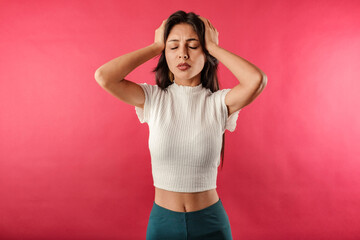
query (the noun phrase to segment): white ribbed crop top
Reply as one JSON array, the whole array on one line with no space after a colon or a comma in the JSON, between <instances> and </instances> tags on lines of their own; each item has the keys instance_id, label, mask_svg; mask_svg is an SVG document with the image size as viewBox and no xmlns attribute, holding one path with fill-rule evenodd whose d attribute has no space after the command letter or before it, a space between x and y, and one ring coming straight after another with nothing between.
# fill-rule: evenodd
<instances>
[{"instance_id":1,"label":"white ribbed crop top","mask_svg":"<svg viewBox=\"0 0 360 240\"><path fill-rule=\"evenodd\" d=\"M237 118L241 109L235 112L228 117L228 111L225 102L225 95L232 89L225 89L219 90L213 93L208 89L203 87L201 83L196 86L190 86L178 85L175 82L167 87L167 91L163 90L158 86L145 83L138 83L143 88L145 95L145 99L144 108L135 107L136 113L141 123L147 122L149 129L149 146L154 186L165 190L179 192L200 192L216 188L217 174L217 169L220 163L220 155L222 144L222 135L227 128L231 132L235 131Z\"/></svg>"}]
</instances>

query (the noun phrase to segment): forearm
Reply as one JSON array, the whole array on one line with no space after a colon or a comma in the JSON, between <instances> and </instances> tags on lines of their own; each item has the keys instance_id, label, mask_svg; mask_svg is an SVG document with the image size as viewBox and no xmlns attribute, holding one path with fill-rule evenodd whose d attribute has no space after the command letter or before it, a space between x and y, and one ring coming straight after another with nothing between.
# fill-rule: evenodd
<instances>
[{"instance_id":1,"label":"forearm","mask_svg":"<svg viewBox=\"0 0 360 240\"><path fill-rule=\"evenodd\" d=\"M162 52L162 48L158 45L154 43L153 44L126 54L116 58L106 63L97 69L95 73L95 80L105 82L114 81L120 81L124 79L130 72L140 65L158 55Z\"/></svg>"},{"instance_id":2,"label":"forearm","mask_svg":"<svg viewBox=\"0 0 360 240\"><path fill-rule=\"evenodd\" d=\"M217 59L229 69L239 81L242 85L259 85L259 82L266 81L266 75L261 70L251 63L244 59L224 49L217 45L214 45L208 48L209 53Z\"/></svg>"}]
</instances>

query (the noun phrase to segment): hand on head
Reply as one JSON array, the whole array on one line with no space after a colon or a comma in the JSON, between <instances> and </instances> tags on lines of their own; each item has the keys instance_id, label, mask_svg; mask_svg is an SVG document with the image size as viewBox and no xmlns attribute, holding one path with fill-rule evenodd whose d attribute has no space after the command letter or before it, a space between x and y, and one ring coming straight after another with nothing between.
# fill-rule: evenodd
<instances>
[{"instance_id":1,"label":"hand on head","mask_svg":"<svg viewBox=\"0 0 360 240\"><path fill-rule=\"evenodd\" d=\"M208 19L205 18L201 16L198 17L203 21L203 22L205 26L205 47L209 50L210 47L214 45L218 46L219 42L218 37L219 33L218 32ZM155 30L155 36L154 43L158 45L161 49L162 51L165 47L164 38L164 32L167 19L165 19L160 26L160 27Z\"/></svg>"},{"instance_id":2,"label":"hand on head","mask_svg":"<svg viewBox=\"0 0 360 240\"><path fill-rule=\"evenodd\" d=\"M219 33L218 32L210 22L209 20L201 16L198 17L203 21L203 22L205 25L205 44L207 49L209 50L209 47L213 45L216 45L216 47L219 43L218 37Z\"/></svg>"},{"instance_id":3,"label":"hand on head","mask_svg":"<svg viewBox=\"0 0 360 240\"><path fill-rule=\"evenodd\" d=\"M165 26L167 19L164 19L160 27L159 28L155 30L155 38L154 43L159 45L162 51L165 47L164 38L164 32Z\"/></svg>"}]
</instances>

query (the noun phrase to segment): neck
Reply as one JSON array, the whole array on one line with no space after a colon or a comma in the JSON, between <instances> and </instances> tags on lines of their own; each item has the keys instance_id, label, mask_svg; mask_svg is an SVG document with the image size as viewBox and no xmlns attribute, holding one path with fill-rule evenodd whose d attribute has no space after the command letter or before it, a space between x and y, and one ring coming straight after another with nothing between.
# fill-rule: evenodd
<instances>
[{"instance_id":1,"label":"neck","mask_svg":"<svg viewBox=\"0 0 360 240\"><path fill-rule=\"evenodd\" d=\"M198 75L191 79L180 79L175 77L174 82L179 85L186 86L190 86L192 87L197 86L201 83L200 74L198 74Z\"/></svg>"}]
</instances>

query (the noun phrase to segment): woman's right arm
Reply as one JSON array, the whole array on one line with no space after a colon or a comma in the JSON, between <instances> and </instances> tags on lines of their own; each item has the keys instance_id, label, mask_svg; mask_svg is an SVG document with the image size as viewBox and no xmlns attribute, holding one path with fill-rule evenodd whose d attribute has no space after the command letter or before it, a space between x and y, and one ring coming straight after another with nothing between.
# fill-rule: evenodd
<instances>
[{"instance_id":1,"label":"woman's right arm","mask_svg":"<svg viewBox=\"0 0 360 240\"><path fill-rule=\"evenodd\" d=\"M111 94L122 101L134 106L137 106L142 108L145 101L145 95L139 84L124 79L127 75L137 67L161 53L165 46L163 39L163 31L166 20L164 20L162 24L155 32L155 39L154 43L148 46L126 54L116 58L106 63L97 69L95 73L95 79L98 84Z\"/></svg>"}]
</instances>

